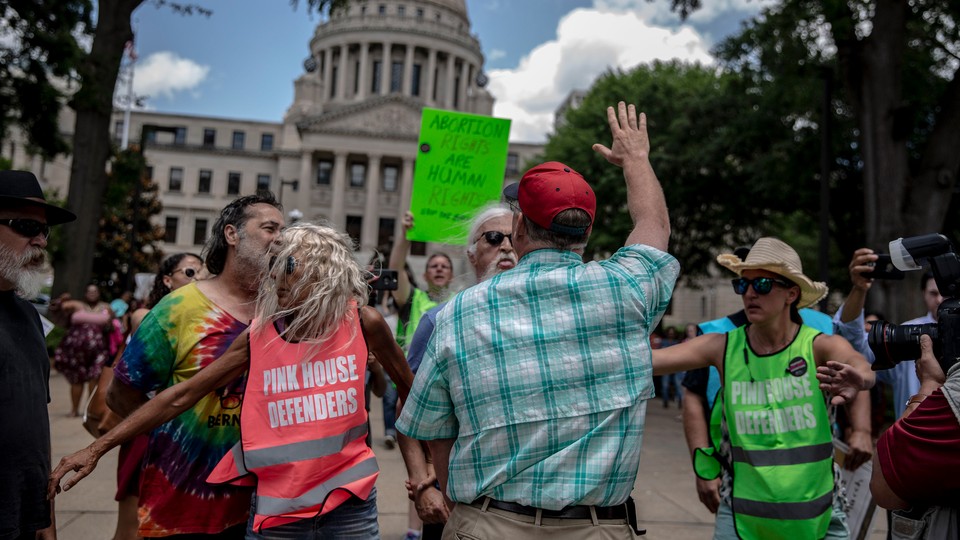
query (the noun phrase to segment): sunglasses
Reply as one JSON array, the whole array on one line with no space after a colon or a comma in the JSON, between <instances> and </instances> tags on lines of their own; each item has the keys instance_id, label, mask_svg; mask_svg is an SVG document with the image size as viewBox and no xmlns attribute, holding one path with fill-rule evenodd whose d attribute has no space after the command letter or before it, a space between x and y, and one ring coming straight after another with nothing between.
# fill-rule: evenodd
<instances>
[{"instance_id":1,"label":"sunglasses","mask_svg":"<svg viewBox=\"0 0 960 540\"><path fill-rule=\"evenodd\" d=\"M185 277L189 279L193 279L198 276L199 270L192 268L188 267L188 268L177 269L170 273L171 276L179 272L183 272Z\"/></svg>"},{"instance_id":2,"label":"sunglasses","mask_svg":"<svg viewBox=\"0 0 960 540\"><path fill-rule=\"evenodd\" d=\"M227 410L235 409L240 407L242 403L242 395L238 394L229 393L225 387L220 396L220 400L221 408Z\"/></svg>"},{"instance_id":3,"label":"sunglasses","mask_svg":"<svg viewBox=\"0 0 960 540\"><path fill-rule=\"evenodd\" d=\"M291 255L286 258L285 268L285 272L288 276L293 273L297 265L297 260ZM269 268L272 269L274 268L277 261L277 256L271 256L269 263Z\"/></svg>"},{"instance_id":4,"label":"sunglasses","mask_svg":"<svg viewBox=\"0 0 960 540\"><path fill-rule=\"evenodd\" d=\"M495 247L500 246L505 238L510 240L512 244L512 234L506 234L499 231L488 231L481 234L481 238L482 238L491 246Z\"/></svg>"},{"instance_id":5,"label":"sunglasses","mask_svg":"<svg viewBox=\"0 0 960 540\"><path fill-rule=\"evenodd\" d=\"M787 288L792 286L792 284L782 279L765 277L753 278L755 279L739 278L731 280L736 295L744 295L751 285L756 293L762 295L770 293L774 284Z\"/></svg>"},{"instance_id":6,"label":"sunglasses","mask_svg":"<svg viewBox=\"0 0 960 540\"><path fill-rule=\"evenodd\" d=\"M13 219L0 219L0 223L9 227L15 232L20 235L29 238L33 238L41 234L45 239L49 237L50 229L47 224L32 219L20 218Z\"/></svg>"}]
</instances>

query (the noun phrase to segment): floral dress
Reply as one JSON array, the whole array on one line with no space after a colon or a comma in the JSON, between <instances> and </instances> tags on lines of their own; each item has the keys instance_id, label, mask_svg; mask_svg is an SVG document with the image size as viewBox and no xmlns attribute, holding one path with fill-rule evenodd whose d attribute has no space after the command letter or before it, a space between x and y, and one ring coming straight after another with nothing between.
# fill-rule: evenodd
<instances>
[{"instance_id":1,"label":"floral dress","mask_svg":"<svg viewBox=\"0 0 960 540\"><path fill-rule=\"evenodd\" d=\"M80 384L97 378L102 367L109 357L109 345L106 335L111 318L111 314L104 304L100 304L93 310L85 309L72 313L70 326L55 352L54 367L72 384Z\"/></svg>"}]
</instances>

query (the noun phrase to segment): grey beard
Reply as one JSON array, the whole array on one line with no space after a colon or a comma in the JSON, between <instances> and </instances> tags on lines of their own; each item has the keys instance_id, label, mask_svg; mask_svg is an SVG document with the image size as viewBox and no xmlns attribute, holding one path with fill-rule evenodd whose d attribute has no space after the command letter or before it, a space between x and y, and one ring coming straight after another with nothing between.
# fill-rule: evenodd
<instances>
[{"instance_id":1,"label":"grey beard","mask_svg":"<svg viewBox=\"0 0 960 540\"><path fill-rule=\"evenodd\" d=\"M485 281L490 278L498 274L502 271L498 266L499 262L506 260L511 260L515 265L517 262L515 257L498 257L489 264L481 276L480 281L481 282Z\"/></svg>"},{"instance_id":2,"label":"grey beard","mask_svg":"<svg viewBox=\"0 0 960 540\"><path fill-rule=\"evenodd\" d=\"M37 296L43 285L45 278L43 270L46 259L46 252L39 248L30 248L23 255L18 255L8 247L0 245L0 277L15 284L16 291L25 298L31 299Z\"/></svg>"}]
</instances>

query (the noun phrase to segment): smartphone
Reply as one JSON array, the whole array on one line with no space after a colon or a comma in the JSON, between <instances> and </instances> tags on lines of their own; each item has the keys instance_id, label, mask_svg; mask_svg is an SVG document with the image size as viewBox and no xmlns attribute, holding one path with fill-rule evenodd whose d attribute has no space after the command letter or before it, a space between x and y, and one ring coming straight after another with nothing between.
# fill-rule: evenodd
<instances>
[{"instance_id":1,"label":"smartphone","mask_svg":"<svg viewBox=\"0 0 960 540\"><path fill-rule=\"evenodd\" d=\"M892 262L889 254L877 253L878 257L874 264L874 270L863 274L864 277L872 279L899 280L904 279L905 273L894 266Z\"/></svg>"},{"instance_id":2,"label":"smartphone","mask_svg":"<svg viewBox=\"0 0 960 540\"><path fill-rule=\"evenodd\" d=\"M370 281L370 287L374 290L383 290L390 291L397 290L398 286L398 273L396 270L384 269L376 273L371 274L373 281Z\"/></svg>"}]
</instances>

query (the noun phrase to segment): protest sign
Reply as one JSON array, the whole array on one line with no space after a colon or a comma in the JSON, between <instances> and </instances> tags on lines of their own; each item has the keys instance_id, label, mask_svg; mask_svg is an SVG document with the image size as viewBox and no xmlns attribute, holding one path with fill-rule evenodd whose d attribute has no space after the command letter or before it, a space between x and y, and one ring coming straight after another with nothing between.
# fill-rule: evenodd
<instances>
[{"instance_id":1,"label":"protest sign","mask_svg":"<svg viewBox=\"0 0 960 540\"><path fill-rule=\"evenodd\" d=\"M408 240L465 245L468 225L476 210L489 203L499 200L503 182L507 155L510 120L429 108L423 108L418 153L410 209L415 218L415 226L407 234Z\"/></svg>"},{"instance_id":2,"label":"protest sign","mask_svg":"<svg viewBox=\"0 0 960 540\"><path fill-rule=\"evenodd\" d=\"M846 511L848 526L850 530L850 540L863 540L870 532L870 527L876 507L869 487L872 474L872 462L868 461L854 471L850 471L844 468L841 469L841 480L845 485L847 501ZM834 459L842 466L846 457L850 452L849 446L834 438L833 443L835 450Z\"/></svg>"}]
</instances>

